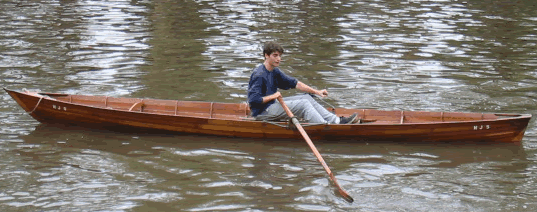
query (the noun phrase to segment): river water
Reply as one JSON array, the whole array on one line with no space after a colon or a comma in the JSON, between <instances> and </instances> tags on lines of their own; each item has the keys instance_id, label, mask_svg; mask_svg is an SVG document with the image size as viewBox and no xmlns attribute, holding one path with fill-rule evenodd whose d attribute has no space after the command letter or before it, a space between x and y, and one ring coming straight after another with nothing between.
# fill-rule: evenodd
<instances>
[{"instance_id":1,"label":"river water","mask_svg":"<svg viewBox=\"0 0 537 212\"><path fill-rule=\"evenodd\" d=\"M341 107L416 110L481 112L537 113L537 6L534 1L466 0L431 0L300 1L130 0L101 1L97 0L0 0L0 86L18 90L24 89L80 94L243 103L251 70L262 61L261 47L265 41L276 40L284 46L285 52L281 66L285 72L310 85L331 92L326 102ZM270 140L110 131L40 124L27 115L4 91L0 96L0 211L537 211L537 133L533 118L521 144L453 144L338 142L313 141L341 184L356 201L349 204L335 194L326 174L305 143L300 140ZM297 91L285 91L283 95L292 95Z\"/></svg>"}]
</instances>

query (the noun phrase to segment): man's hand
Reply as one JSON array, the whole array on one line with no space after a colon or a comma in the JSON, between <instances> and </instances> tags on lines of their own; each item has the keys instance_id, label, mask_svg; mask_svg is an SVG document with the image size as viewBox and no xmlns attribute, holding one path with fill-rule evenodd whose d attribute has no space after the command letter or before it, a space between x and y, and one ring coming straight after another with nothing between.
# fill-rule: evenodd
<instances>
[{"instance_id":1,"label":"man's hand","mask_svg":"<svg viewBox=\"0 0 537 212\"><path fill-rule=\"evenodd\" d=\"M296 88L302 91L309 93L318 95L322 97L326 97L328 94L327 89L319 90L312 88L305 84L299 81L298 82Z\"/></svg>"},{"instance_id":2,"label":"man's hand","mask_svg":"<svg viewBox=\"0 0 537 212\"><path fill-rule=\"evenodd\" d=\"M316 94L322 97L326 97L328 94L327 90L325 89L321 90L316 90Z\"/></svg>"},{"instance_id":3,"label":"man's hand","mask_svg":"<svg viewBox=\"0 0 537 212\"><path fill-rule=\"evenodd\" d=\"M277 99L278 97L282 97L281 93L278 90L277 92L271 95L270 95L263 97L263 103L266 103L273 100Z\"/></svg>"}]
</instances>

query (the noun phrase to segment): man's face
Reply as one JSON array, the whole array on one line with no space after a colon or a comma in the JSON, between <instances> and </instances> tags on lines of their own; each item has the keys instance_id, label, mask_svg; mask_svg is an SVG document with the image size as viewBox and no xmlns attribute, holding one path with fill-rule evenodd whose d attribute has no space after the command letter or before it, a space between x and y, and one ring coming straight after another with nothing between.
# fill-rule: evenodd
<instances>
[{"instance_id":1,"label":"man's face","mask_svg":"<svg viewBox=\"0 0 537 212\"><path fill-rule=\"evenodd\" d=\"M269 55L265 54L265 58L268 63L273 67L278 67L281 60L281 58L282 54L277 51L275 51Z\"/></svg>"}]
</instances>

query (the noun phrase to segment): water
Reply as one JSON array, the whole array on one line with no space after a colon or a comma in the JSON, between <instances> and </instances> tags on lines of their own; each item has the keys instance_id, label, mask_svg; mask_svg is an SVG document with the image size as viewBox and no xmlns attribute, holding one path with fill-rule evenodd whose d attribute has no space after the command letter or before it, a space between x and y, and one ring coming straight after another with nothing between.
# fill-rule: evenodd
<instances>
[{"instance_id":1,"label":"water","mask_svg":"<svg viewBox=\"0 0 537 212\"><path fill-rule=\"evenodd\" d=\"M62 0L24 1L3 0L0 15L0 85L9 88L100 95L224 102L244 102L250 71L262 61L261 48L264 41L277 40L286 50L281 67L285 72L314 87L328 89L330 96L326 101L339 107L417 110L527 113L536 115L536 87L537 7L533 1L340 1L327 2L305 1L126 1ZM521 145L501 144L416 144L313 141L341 183L356 201L351 204L337 196L324 171L303 141L242 139L188 135L147 134L136 132L121 132L39 124L24 111L4 92L0 97L0 210L6 211L537 211L537 139L534 120L532 120ZM292 95L297 91L285 91L283 95Z\"/></svg>"}]
</instances>

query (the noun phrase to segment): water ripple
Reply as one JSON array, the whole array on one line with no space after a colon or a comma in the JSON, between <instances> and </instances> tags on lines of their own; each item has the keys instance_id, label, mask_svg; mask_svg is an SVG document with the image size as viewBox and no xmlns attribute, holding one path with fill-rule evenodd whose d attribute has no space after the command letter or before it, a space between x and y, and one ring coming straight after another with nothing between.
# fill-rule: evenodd
<instances>
[{"instance_id":1,"label":"water ripple","mask_svg":"<svg viewBox=\"0 0 537 212\"><path fill-rule=\"evenodd\" d=\"M351 108L370 108L418 110L535 113L537 61L535 57L537 15L535 7L527 2L471 1L286 1L183 1L100 1L88 0L66 1L45 0L40 2L6 0L0 10L0 85L10 88L116 96L239 102L245 101L248 81L252 69L263 60L261 49L264 42L275 39L286 48L281 69L314 87L330 90L330 104ZM0 209L4 211L79 210L143 210L150 207L168 211L186 210L191 211L239 210L244 211L443 211L447 208L457 211L535 211L536 151L535 120L531 123L521 146L498 145L395 144L383 143L373 144L342 141L333 144L314 141L342 186L355 198L356 203L348 204L337 195L325 172L303 141L287 140L283 141L222 138L182 135L127 134L40 125L22 110L6 93L0 97L5 104L0 105L0 188Z\"/></svg>"}]
</instances>

